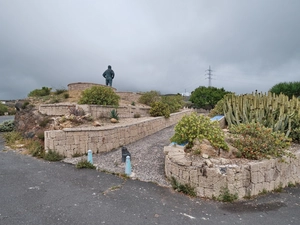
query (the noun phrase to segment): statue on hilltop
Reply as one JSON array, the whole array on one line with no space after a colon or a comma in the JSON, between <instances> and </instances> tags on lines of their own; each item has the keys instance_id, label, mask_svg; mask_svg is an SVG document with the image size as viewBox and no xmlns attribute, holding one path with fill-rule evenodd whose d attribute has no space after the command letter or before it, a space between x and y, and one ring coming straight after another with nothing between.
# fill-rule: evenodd
<instances>
[{"instance_id":1,"label":"statue on hilltop","mask_svg":"<svg viewBox=\"0 0 300 225\"><path fill-rule=\"evenodd\" d=\"M110 65L108 65L108 68L105 72L104 70L103 76L106 80L106 85L112 86L112 80L114 79L115 75L114 71L112 70Z\"/></svg>"}]
</instances>

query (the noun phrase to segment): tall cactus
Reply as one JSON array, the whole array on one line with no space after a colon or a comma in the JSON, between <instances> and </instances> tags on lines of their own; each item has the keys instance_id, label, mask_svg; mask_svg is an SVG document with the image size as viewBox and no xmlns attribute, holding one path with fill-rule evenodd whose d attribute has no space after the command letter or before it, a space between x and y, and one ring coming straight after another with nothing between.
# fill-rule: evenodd
<instances>
[{"instance_id":1,"label":"tall cactus","mask_svg":"<svg viewBox=\"0 0 300 225\"><path fill-rule=\"evenodd\" d=\"M299 99L294 97L289 100L288 97L282 94L278 95L273 94L269 92L268 94L259 93L255 92L255 93L244 95L228 95L224 96L224 106L223 104L224 115L229 126L232 124L237 125L241 123L258 122L262 124L266 127L269 127L276 131L284 132L287 137L291 131L291 125L293 121L295 115L300 116L300 106Z\"/></svg>"}]
</instances>

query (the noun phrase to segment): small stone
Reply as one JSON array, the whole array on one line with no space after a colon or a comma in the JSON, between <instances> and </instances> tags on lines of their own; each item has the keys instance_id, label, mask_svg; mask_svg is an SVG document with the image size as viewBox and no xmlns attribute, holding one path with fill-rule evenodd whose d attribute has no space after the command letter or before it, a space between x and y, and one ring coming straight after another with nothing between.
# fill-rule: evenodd
<instances>
[{"instance_id":1,"label":"small stone","mask_svg":"<svg viewBox=\"0 0 300 225\"><path fill-rule=\"evenodd\" d=\"M117 119L113 118L112 117L110 121L112 122L110 123L118 123L119 121Z\"/></svg>"},{"instance_id":2,"label":"small stone","mask_svg":"<svg viewBox=\"0 0 300 225\"><path fill-rule=\"evenodd\" d=\"M93 124L93 126L101 126L100 122L98 121L94 121Z\"/></svg>"},{"instance_id":3,"label":"small stone","mask_svg":"<svg viewBox=\"0 0 300 225\"><path fill-rule=\"evenodd\" d=\"M205 160L205 164L210 168L212 168L213 167L213 163L209 160Z\"/></svg>"},{"instance_id":4,"label":"small stone","mask_svg":"<svg viewBox=\"0 0 300 225\"><path fill-rule=\"evenodd\" d=\"M202 154L202 157L206 159L210 158L209 157L209 155L207 154Z\"/></svg>"}]
</instances>

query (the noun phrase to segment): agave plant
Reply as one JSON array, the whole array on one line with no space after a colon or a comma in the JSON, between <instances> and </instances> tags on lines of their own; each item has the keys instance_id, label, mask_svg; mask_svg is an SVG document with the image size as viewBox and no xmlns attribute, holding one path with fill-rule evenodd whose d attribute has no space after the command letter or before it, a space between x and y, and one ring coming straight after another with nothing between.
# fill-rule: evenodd
<instances>
[{"instance_id":1,"label":"agave plant","mask_svg":"<svg viewBox=\"0 0 300 225\"><path fill-rule=\"evenodd\" d=\"M119 118L118 114L117 109L112 109L114 110L111 110L110 114L110 118L115 118L113 119L119 120Z\"/></svg>"}]
</instances>

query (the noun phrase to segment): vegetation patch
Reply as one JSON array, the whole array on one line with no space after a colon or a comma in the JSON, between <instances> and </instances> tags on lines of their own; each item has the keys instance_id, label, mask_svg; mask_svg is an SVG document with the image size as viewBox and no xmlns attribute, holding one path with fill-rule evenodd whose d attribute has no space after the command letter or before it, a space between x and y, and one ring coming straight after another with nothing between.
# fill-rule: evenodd
<instances>
[{"instance_id":1,"label":"vegetation patch","mask_svg":"<svg viewBox=\"0 0 300 225\"><path fill-rule=\"evenodd\" d=\"M239 150L242 157L249 159L254 159L254 160L273 157L280 158L286 156L293 157L292 153L288 152L287 149L290 145L291 139L286 137L283 133L277 132L273 132L271 128L265 128L262 124L258 123L250 123L248 124L232 125L229 130L232 135L230 139L231 144Z\"/></svg>"},{"instance_id":2,"label":"vegetation patch","mask_svg":"<svg viewBox=\"0 0 300 225\"><path fill-rule=\"evenodd\" d=\"M229 189L227 188L229 187L223 187L220 192L220 194L217 199L218 201L225 202L232 202L238 199L238 194L236 193L234 194L230 193Z\"/></svg>"},{"instance_id":3,"label":"vegetation patch","mask_svg":"<svg viewBox=\"0 0 300 225\"><path fill-rule=\"evenodd\" d=\"M101 105L113 105L118 106L120 97L114 92L112 88L103 86L94 86L90 88L83 91L78 103L81 104Z\"/></svg>"},{"instance_id":4,"label":"vegetation patch","mask_svg":"<svg viewBox=\"0 0 300 225\"><path fill-rule=\"evenodd\" d=\"M45 153L44 158L45 160L50 161L61 161L64 157L55 151L52 150L48 150L48 151L49 152Z\"/></svg>"},{"instance_id":5,"label":"vegetation patch","mask_svg":"<svg viewBox=\"0 0 300 225\"><path fill-rule=\"evenodd\" d=\"M76 164L76 168L81 169L85 168L90 169L96 169L96 168L93 164L89 162L85 159L83 159Z\"/></svg>"},{"instance_id":6,"label":"vegetation patch","mask_svg":"<svg viewBox=\"0 0 300 225\"><path fill-rule=\"evenodd\" d=\"M8 120L10 121L4 121L4 122L0 124L0 132L10 132L14 130L14 121L12 120Z\"/></svg>"},{"instance_id":7,"label":"vegetation patch","mask_svg":"<svg viewBox=\"0 0 300 225\"><path fill-rule=\"evenodd\" d=\"M195 112L190 115L186 115L179 121L175 127L175 134L171 137L171 141L180 144L188 143L186 147L189 149L193 147L194 141L196 138L201 142L203 139L207 139L213 147L217 149L221 148L224 150L228 150L229 148L227 144L224 139L224 133L221 129L217 121L211 121L209 117L202 115L197 115Z\"/></svg>"},{"instance_id":8,"label":"vegetation patch","mask_svg":"<svg viewBox=\"0 0 300 225\"><path fill-rule=\"evenodd\" d=\"M171 184L173 189L179 192L181 192L190 196L195 197L196 195L195 189L189 184L180 184L172 175L171 180Z\"/></svg>"},{"instance_id":9,"label":"vegetation patch","mask_svg":"<svg viewBox=\"0 0 300 225\"><path fill-rule=\"evenodd\" d=\"M163 116L166 118L169 118L170 117L170 113L169 106L166 104L162 102L155 102L151 104L151 107L149 111L149 114L154 117Z\"/></svg>"}]
</instances>

